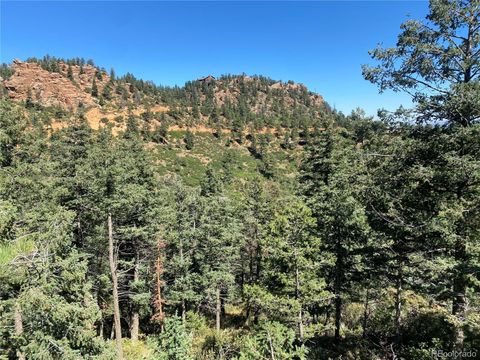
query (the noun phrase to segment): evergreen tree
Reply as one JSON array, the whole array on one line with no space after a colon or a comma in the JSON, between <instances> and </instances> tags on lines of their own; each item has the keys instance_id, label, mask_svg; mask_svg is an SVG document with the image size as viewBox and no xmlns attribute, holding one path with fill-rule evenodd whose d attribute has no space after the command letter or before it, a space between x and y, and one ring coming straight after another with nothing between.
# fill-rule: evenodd
<instances>
[{"instance_id":1,"label":"evergreen tree","mask_svg":"<svg viewBox=\"0 0 480 360\"><path fill-rule=\"evenodd\" d=\"M242 219L243 227L242 232L243 240L242 245L244 250L241 253L241 289L247 303L246 318L247 324L250 320L250 317L253 312L254 320L257 323L260 315L260 304L255 304L253 300L256 297L254 291L259 287L262 276L263 260L263 247L266 242L268 227L273 215L273 198L266 187L259 178L256 178L246 187L243 200Z\"/></svg>"},{"instance_id":2,"label":"evergreen tree","mask_svg":"<svg viewBox=\"0 0 480 360\"><path fill-rule=\"evenodd\" d=\"M235 209L231 201L220 193L217 194L206 194L201 200L203 204L203 210L201 214L198 243L198 249L196 253L195 260L199 266L200 293L203 301L207 306L215 315L215 326L217 333L221 330L221 321L224 305L228 300L229 295L235 290L235 265L238 264L239 250L239 225L238 220L234 217Z\"/></svg>"},{"instance_id":3,"label":"evergreen tree","mask_svg":"<svg viewBox=\"0 0 480 360\"><path fill-rule=\"evenodd\" d=\"M192 132L188 129L186 133L185 132L185 137L184 142L185 140L185 146L187 150L192 150L194 146L194 137Z\"/></svg>"},{"instance_id":4,"label":"evergreen tree","mask_svg":"<svg viewBox=\"0 0 480 360\"><path fill-rule=\"evenodd\" d=\"M94 97L98 97L99 93L98 92L98 87L97 87L95 78L93 78L92 83L91 91L91 95Z\"/></svg>"},{"instance_id":5,"label":"evergreen tree","mask_svg":"<svg viewBox=\"0 0 480 360\"><path fill-rule=\"evenodd\" d=\"M446 147L444 156L450 155L449 160L443 161L443 165L461 164L469 169L468 174L476 167L471 146L465 142L471 138L464 132L479 121L480 113L477 101L479 72L478 67L480 60L480 9L478 1L431 1L426 23L413 20L406 22L403 26L396 47L388 49L378 48L370 53L380 63L375 67L364 66L364 75L366 79L378 85L381 91L388 89L400 90L412 94L415 107L416 121L446 122L452 130L446 130L441 142L435 143L435 149ZM464 349L464 329L466 318L466 306L469 283L468 278L468 249L471 245L471 237L467 234L471 225L475 226L476 220L470 219L465 227L459 227L455 230L442 231L446 247L450 249L455 265L454 278L451 291L452 311L457 320L455 336L453 340L457 349ZM438 192L441 209L432 209L432 216L444 217L445 212L458 214L458 208L446 206L442 199L444 194L450 194L469 208L471 194L475 192L475 186L459 187L458 178L454 181L451 176L445 173L453 168L444 168L445 183L436 183L437 187L430 190ZM419 166L426 166L432 171L439 171L438 165L434 162L420 160ZM464 137L458 148L454 145L459 137ZM458 224L457 219L452 222ZM456 240L452 241L452 235Z\"/></svg>"},{"instance_id":6,"label":"evergreen tree","mask_svg":"<svg viewBox=\"0 0 480 360\"><path fill-rule=\"evenodd\" d=\"M197 291L198 275L193 267L195 254L197 250L199 226L200 224L199 218L202 210L202 206L199 200L199 195L197 191L187 188L180 180L173 178L166 185L164 198L165 202L162 206L161 217L164 228L164 236L166 243L166 256L165 281L171 284L166 290L166 295L170 302L179 312L183 322L185 322L187 309L199 302L199 295Z\"/></svg>"},{"instance_id":7,"label":"evergreen tree","mask_svg":"<svg viewBox=\"0 0 480 360\"><path fill-rule=\"evenodd\" d=\"M336 129L330 127L325 131L318 133L308 147L307 153L301 168L300 180L302 184L301 192L317 220L319 235L323 240L323 252L333 257L333 262L328 265L327 273L330 289L334 294L335 322L335 341L339 342L341 334L342 315L345 299L352 290L352 283L360 275L363 262L362 253L368 237L369 229L364 206L361 201L362 179L362 168L357 154L352 151L353 145L336 134Z\"/></svg>"},{"instance_id":8,"label":"evergreen tree","mask_svg":"<svg viewBox=\"0 0 480 360\"><path fill-rule=\"evenodd\" d=\"M264 251L267 255L264 260L264 268L260 288L249 288L250 292L255 290L258 297L254 300L263 312L268 314L268 318L281 321L287 324L291 323L295 324L296 332L299 342L303 343L310 332L308 324L312 324L312 319L309 310L315 309L316 305L329 297L328 293L324 289L326 285L325 281L320 277L321 263L319 259L320 247L320 241L314 234L316 226L316 219L311 216L311 211L297 199L285 199L285 204L270 223L267 237L263 243Z\"/></svg>"},{"instance_id":9,"label":"evergreen tree","mask_svg":"<svg viewBox=\"0 0 480 360\"><path fill-rule=\"evenodd\" d=\"M107 100L111 100L112 98L112 91L111 86L108 82L104 87L102 91L102 97Z\"/></svg>"},{"instance_id":10,"label":"evergreen tree","mask_svg":"<svg viewBox=\"0 0 480 360\"><path fill-rule=\"evenodd\" d=\"M74 81L72 68L70 64L69 63L67 70L67 78L73 82Z\"/></svg>"},{"instance_id":11,"label":"evergreen tree","mask_svg":"<svg viewBox=\"0 0 480 360\"><path fill-rule=\"evenodd\" d=\"M160 337L157 353L158 355L158 359L165 360L188 360L192 359L191 352L192 340L180 318L176 316L166 318L165 328Z\"/></svg>"}]
</instances>

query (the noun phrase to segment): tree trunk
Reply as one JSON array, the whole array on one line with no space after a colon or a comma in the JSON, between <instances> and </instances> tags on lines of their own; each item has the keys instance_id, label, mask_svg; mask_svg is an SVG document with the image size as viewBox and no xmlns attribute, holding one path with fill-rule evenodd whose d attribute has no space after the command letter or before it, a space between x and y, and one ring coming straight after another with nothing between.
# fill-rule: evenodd
<instances>
[{"instance_id":1,"label":"tree trunk","mask_svg":"<svg viewBox=\"0 0 480 360\"><path fill-rule=\"evenodd\" d=\"M23 333L23 322L21 308L19 303L15 301L14 310L14 327L15 335L18 337L22 335ZM25 356L23 352L19 349L18 348L16 354L19 360L25 360Z\"/></svg>"},{"instance_id":2,"label":"tree trunk","mask_svg":"<svg viewBox=\"0 0 480 360\"><path fill-rule=\"evenodd\" d=\"M269 345L270 350L271 360L275 360L276 359L275 357L275 353L271 336L269 332L267 330L267 333Z\"/></svg>"},{"instance_id":3,"label":"tree trunk","mask_svg":"<svg viewBox=\"0 0 480 360\"><path fill-rule=\"evenodd\" d=\"M221 293L220 288L221 287L217 286L216 291L216 328L217 332L220 332L221 326L221 299L220 295Z\"/></svg>"},{"instance_id":4,"label":"tree trunk","mask_svg":"<svg viewBox=\"0 0 480 360\"><path fill-rule=\"evenodd\" d=\"M138 340L139 332L139 313L136 304L133 304L133 308L131 318L131 324L130 331L131 339L134 340ZM137 251L135 258L134 274L133 279L134 283L138 282L139 280L139 258L138 253Z\"/></svg>"},{"instance_id":5,"label":"tree trunk","mask_svg":"<svg viewBox=\"0 0 480 360\"><path fill-rule=\"evenodd\" d=\"M115 336L115 326L114 321L113 319L110 333L110 340L113 340Z\"/></svg>"},{"instance_id":6,"label":"tree trunk","mask_svg":"<svg viewBox=\"0 0 480 360\"><path fill-rule=\"evenodd\" d=\"M108 214L108 227L109 249L109 262L111 273L112 283L113 299L114 319L115 335L117 355L117 359L122 360L124 359L123 352L122 343L121 318L119 306L118 283L115 258L114 253L114 249L113 230L111 214Z\"/></svg>"},{"instance_id":7,"label":"tree trunk","mask_svg":"<svg viewBox=\"0 0 480 360\"><path fill-rule=\"evenodd\" d=\"M303 316L303 311L301 307L298 314L299 328L299 339L302 344L304 341L304 333Z\"/></svg>"},{"instance_id":8,"label":"tree trunk","mask_svg":"<svg viewBox=\"0 0 480 360\"><path fill-rule=\"evenodd\" d=\"M225 299L226 299L228 295L226 291L222 290L221 293L221 299L220 297L221 305L221 317L224 318L225 318L226 314Z\"/></svg>"},{"instance_id":9,"label":"tree trunk","mask_svg":"<svg viewBox=\"0 0 480 360\"><path fill-rule=\"evenodd\" d=\"M250 322L251 306L249 302L247 302L246 309L245 317L245 321L244 325L248 327L250 324Z\"/></svg>"},{"instance_id":10,"label":"tree trunk","mask_svg":"<svg viewBox=\"0 0 480 360\"><path fill-rule=\"evenodd\" d=\"M455 327L453 342L455 350L463 351L464 341L464 326L466 318L466 302L467 282L463 270L458 268L453 283L453 290L452 313L458 322ZM455 260L461 264L465 262L466 254L466 245L464 240L458 240L456 245Z\"/></svg>"}]
</instances>

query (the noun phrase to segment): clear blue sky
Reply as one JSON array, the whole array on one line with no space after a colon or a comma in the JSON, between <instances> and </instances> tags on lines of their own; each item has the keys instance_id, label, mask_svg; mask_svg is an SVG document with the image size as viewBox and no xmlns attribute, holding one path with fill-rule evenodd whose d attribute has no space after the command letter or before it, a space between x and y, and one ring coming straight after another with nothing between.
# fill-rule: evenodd
<instances>
[{"instance_id":1,"label":"clear blue sky","mask_svg":"<svg viewBox=\"0 0 480 360\"><path fill-rule=\"evenodd\" d=\"M362 79L361 64L371 62L367 52L379 43L390 46L395 44L400 24L408 18L424 18L429 7L427 1L277 2L151 2L109 1L97 2L75 1L34 2L1 0L1 16L0 61L9 63L13 58L41 57L47 53L59 57L77 57L91 58L99 65L108 69L112 66L118 74L130 72L143 79L166 85L183 85L186 81L210 74L217 75L228 73L262 74L278 80L292 80L303 83L312 90L321 94L333 106L347 113L357 106L363 107L370 114L375 114L378 107L393 109L402 104L409 104L406 96L393 93L379 95L375 86Z\"/></svg>"}]
</instances>

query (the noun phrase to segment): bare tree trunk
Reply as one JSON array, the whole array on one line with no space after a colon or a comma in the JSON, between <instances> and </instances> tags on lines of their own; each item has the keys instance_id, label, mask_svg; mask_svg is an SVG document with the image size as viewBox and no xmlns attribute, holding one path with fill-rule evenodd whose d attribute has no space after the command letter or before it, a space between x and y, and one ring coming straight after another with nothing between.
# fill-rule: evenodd
<instances>
[{"instance_id":1,"label":"bare tree trunk","mask_svg":"<svg viewBox=\"0 0 480 360\"><path fill-rule=\"evenodd\" d=\"M134 303L133 307L131 319L130 335L132 340L138 340L139 332L139 314L137 306ZM133 280L135 283L139 281L139 260L138 251L136 251Z\"/></svg>"},{"instance_id":2,"label":"bare tree trunk","mask_svg":"<svg viewBox=\"0 0 480 360\"><path fill-rule=\"evenodd\" d=\"M114 253L114 249L113 230L111 214L108 214L108 227L109 249L109 263L111 272L113 295L114 321L115 333L117 355L117 359L122 360L124 359L123 352L122 343L121 318L119 306L118 283L115 258Z\"/></svg>"},{"instance_id":3,"label":"bare tree trunk","mask_svg":"<svg viewBox=\"0 0 480 360\"><path fill-rule=\"evenodd\" d=\"M268 331L267 333L269 344L271 359L271 360L275 360L275 354L273 344L270 333Z\"/></svg>"},{"instance_id":4,"label":"bare tree trunk","mask_svg":"<svg viewBox=\"0 0 480 360\"><path fill-rule=\"evenodd\" d=\"M15 301L14 314L14 327L15 335L20 337L23 333L23 322L21 308L19 303ZM19 349L18 348L16 354L19 360L25 360L25 356L23 352Z\"/></svg>"},{"instance_id":5,"label":"bare tree trunk","mask_svg":"<svg viewBox=\"0 0 480 360\"><path fill-rule=\"evenodd\" d=\"M115 335L115 325L113 321L112 324L112 325L110 333L110 340L113 340Z\"/></svg>"},{"instance_id":6,"label":"bare tree trunk","mask_svg":"<svg viewBox=\"0 0 480 360\"><path fill-rule=\"evenodd\" d=\"M250 319L251 315L252 307L250 303L250 301L247 301L246 307L245 318L245 326L250 326Z\"/></svg>"},{"instance_id":7,"label":"bare tree trunk","mask_svg":"<svg viewBox=\"0 0 480 360\"><path fill-rule=\"evenodd\" d=\"M302 344L304 341L304 333L303 316L303 312L302 308L300 308L298 316L299 326L299 339Z\"/></svg>"},{"instance_id":8,"label":"bare tree trunk","mask_svg":"<svg viewBox=\"0 0 480 360\"><path fill-rule=\"evenodd\" d=\"M216 328L217 332L220 332L221 326L221 311L220 288L221 287L217 286L216 293Z\"/></svg>"},{"instance_id":9,"label":"bare tree trunk","mask_svg":"<svg viewBox=\"0 0 480 360\"><path fill-rule=\"evenodd\" d=\"M104 339L104 324L103 317L100 321L98 329L98 336L103 339Z\"/></svg>"}]
</instances>

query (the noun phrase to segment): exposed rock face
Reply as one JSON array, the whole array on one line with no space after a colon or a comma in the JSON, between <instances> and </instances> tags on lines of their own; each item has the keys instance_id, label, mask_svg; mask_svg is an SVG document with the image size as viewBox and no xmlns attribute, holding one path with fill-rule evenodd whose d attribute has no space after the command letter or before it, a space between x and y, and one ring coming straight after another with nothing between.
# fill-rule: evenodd
<instances>
[{"instance_id":1,"label":"exposed rock face","mask_svg":"<svg viewBox=\"0 0 480 360\"><path fill-rule=\"evenodd\" d=\"M35 62L23 62L15 59L11 65L14 74L9 78L0 80L0 84L7 90L8 97L16 101L24 101L28 99L43 106L56 106L68 111L76 111L81 103L86 108L100 109L99 98L91 96L91 89L94 78L99 95L104 93L105 86L109 84L109 96L103 96L104 103L117 105L121 108L125 107L125 102L133 101L136 107L140 106L140 96L152 103L158 103L159 99L154 97L150 94L140 94L131 90L130 83L117 80L110 82L110 78L104 71L97 77L98 68L90 65L70 65L72 78L68 78L69 70L69 65L60 61L58 65L58 72L47 71L39 64ZM238 104L240 99L245 100L250 111L257 113L268 111L275 111L279 104L287 108L293 108L299 105L307 108L323 106L324 100L320 95L310 92L303 84L278 82L259 77L242 75L217 79L210 75L197 81L202 84L202 88L195 88L200 103L207 100L207 92L213 91L213 99L216 106L221 106L227 103ZM118 92L117 85L126 91L121 96ZM186 88L187 95L193 95L188 93Z\"/></svg>"},{"instance_id":2,"label":"exposed rock face","mask_svg":"<svg viewBox=\"0 0 480 360\"><path fill-rule=\"evenodd\" d=\"M276 82L269 85L262 84L257 77L244 76L240 76L227 81L223 80L215 80L216 87L214 93L215 101L217 105L222 105L227 101L233 103L237 103L241 93L242 82L247 83L256 87L255 104L250 104L250 109L254 112L259 112L262 108L269 107L268 98L269 93L277 99L281 99L287 108L295 105L295 97L302 95L304 102L307 98L310 106L321 106L325 103L323 97L315 93L309 92L305 85L298 83L288 82L290 83ZM200 99L205 101L205 95ZM204 79L199 80L204 82Z\"/></svg>"},{"instance_id":3,"label":"exposed rock face","mask_svg":"<svg viewBox=\"0 0 480 360\"><path fill-rule=\"evenodd\" d=\"M46 71L38 63L31 63L14 60L12 66L14 73L9 79L3 81L3 85L7 89L9 97L14 100L23 101L30 97L32 101L40 104L44 106L57 106L63 109L68 110L75 111L81 102L85 107L94 106L98 106L96 100L87 89L91 87L93 79L97 70L93 66L85 65L83 68L83 74L80 74L80 66L71 66L74 82L67 78L68 65L60 63L60 73ZM100 92L109 79L106 74L103 74L103 80L97 80L97 86Z\"/></svg>"}]
</instances>

